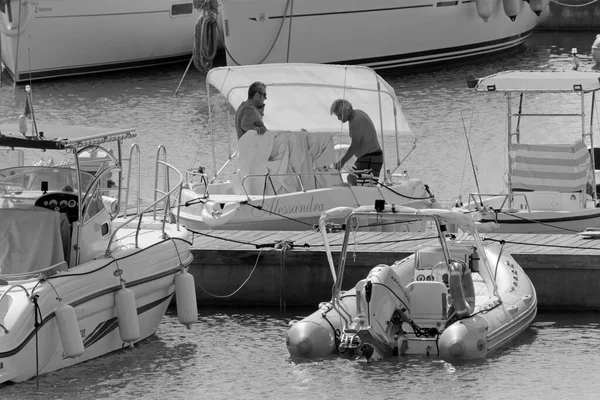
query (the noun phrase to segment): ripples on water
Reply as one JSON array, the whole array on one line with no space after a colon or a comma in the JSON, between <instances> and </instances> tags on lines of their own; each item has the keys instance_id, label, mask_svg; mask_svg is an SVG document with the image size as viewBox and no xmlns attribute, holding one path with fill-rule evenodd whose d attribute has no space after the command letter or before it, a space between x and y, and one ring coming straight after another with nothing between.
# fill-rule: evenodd
<instances>
[{"instance_id":1,"label":"ripples on water","mask_svg":"<svg viewBox=\"0 0 600 400\"><path fill-rule=\"evenodd\" d=\"M201 310L200 323L187 330L183 329L172 311L166 316L156 334L132 350L125 350L40 377L37 391L35 379L24 383L0 386L0 397L8 399L189 399L196 398L219 399L273 398L308 399L360 398L381 399L459 398L478 399L559 399L568 398L593 399L599 389L596 367L600 362L600 354L597 350L600 339L600 327L596 314L540 314L533 325L508 347L483 361L455 365L424 357L392 359L373 364L358 363L340 357L304 362L290 360L284 342L288 322L296 313L264 312L244 310Z\"/></svg>"},{"instance_id":2,"label":"ripples on water","mask_svg":"<svg viewBox=\"0 0 600 400\"><path fill-rule=\"evenodd\" d=\"M600 387L596 369L600 363L598 314L540 314L533 325L511 346L481 362L459 365L421 358L394 359L371 365L359 364L339 358L310 362L291 362L285 347L287 324L297 313L270 313L253 310L202 310L200 323L187 330L179 325L174 314L167 315L155 335L132 350L122 351L40 377L38 392L35 379L21 384L0 386L0 398L13 399L232 399L245 398L306 399L361 398L380 399L459 398L480 399L541 398L545 399L596 398ZM477 103L480 112L471 125L472 93L465 86L465 76L481 76L507 69L571 69L570 51L573 46L579 49L582 70L594 67L589 50L596 33L536 33L515 53L441 70L404 75L391 72L381 72L396 90L409 120L418 136L418 147L405 164L411 175L423 179L441 199L448 201L475 188L472 171L465 169L466 142L461 114L468 132L482 190L498 190L504 169L504 101L483 100ZM41 126L45 123L103 126L112 129L136 127L144 158L142 170L145 175L153 170L152 159L158 145L166 144L170 161L182 170L199 165L210 166L211 141L207 131L207 107L204 74L190 70L177 97L172 96L186 66L167 67L33 83L36 118ZM0 89L0 123L14 123L24 107L23 87L18 87L14 99L12 85L5 79ZM219 155L227 151L227 141L222 138L215 143ZM219 133L226 137L227 128L221 115Z\"/></svg>"}]
</instances>

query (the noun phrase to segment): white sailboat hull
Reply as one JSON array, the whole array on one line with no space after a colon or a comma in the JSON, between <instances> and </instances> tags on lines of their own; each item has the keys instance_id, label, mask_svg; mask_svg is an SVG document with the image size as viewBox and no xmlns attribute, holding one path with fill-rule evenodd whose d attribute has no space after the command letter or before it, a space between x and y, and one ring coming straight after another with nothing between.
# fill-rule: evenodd
<instances>
[{"instance_id":1,"label":"white sailboat hull","mask_svg":"<svg viewBox=\"0 0 600 400\"><path fill-rule=\"evenodd\" d=\"M373 68L414 67L426 64L444 62L507 50L524 42L538 23L540 18L530 8L527 2L518 2L518 15L513 22L506 14L501 1L491 1L491 14L485 23L479 16L475 1L457 1L433 2L422 0L384 0L370 1L308 0L300 2L281 0L222 0L221 4L225 45L228 51L227 65L242 65L266 63L301 62L356 64L367 65Z\"/></svg>"},{"instance_id":2,"label":"white sailboat hull","mask_svg":"<svg viewBox=\"0 0 600 400\"><path fill-rule=\"evenodd\" d=\"M181 0L150 0L141 2L110 0L100 2L88 0L22 0L21 8L23 15L21 34L17 34L17 28L13 25L13 37L5 30L11 26L7 13L0 13L1 22L5 32L1 33L1 59L8 71L17 82L53 77L58 77L160 64L188 59L192 51L194 39L194 25L200 14L193 6L191 1ZM13 22L18 21L19 1L11 0Z\"/></svg>"}]
</instances>

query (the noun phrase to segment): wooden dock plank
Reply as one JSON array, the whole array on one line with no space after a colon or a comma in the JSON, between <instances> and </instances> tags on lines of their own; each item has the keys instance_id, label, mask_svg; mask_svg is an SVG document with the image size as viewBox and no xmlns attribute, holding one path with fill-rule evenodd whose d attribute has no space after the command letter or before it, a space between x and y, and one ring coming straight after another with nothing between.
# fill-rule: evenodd
<instances>
[{"instance_id":1,"label":"wooden dock plank","mask_svg":"<svg viewBox=\"0 0 600 400\"><path fill-rule=\"evenodd\" d=\"M291 240L297 248L304 248L305 243L312 251L324 251L324 245L320 233L316 231L245 231L211 230L195 233L193 247L197 249L224 250L249 250L256 249L256 245L271 244L283 240ZM584 239L577 235L565 234L492 234L487 236L490 240L505 241L505 249L512 254L554 254L569 255L598 254L600 250L600 240ZM429 233L407 232L350 232L350 245L353 251L383 252L413 252L417 247L437 244L436 234ZM332 249L340 249L344 236L342 232L328 234L328 240ZM462 239L458 235L457 240Z\"/></svg>"}]
</instances>

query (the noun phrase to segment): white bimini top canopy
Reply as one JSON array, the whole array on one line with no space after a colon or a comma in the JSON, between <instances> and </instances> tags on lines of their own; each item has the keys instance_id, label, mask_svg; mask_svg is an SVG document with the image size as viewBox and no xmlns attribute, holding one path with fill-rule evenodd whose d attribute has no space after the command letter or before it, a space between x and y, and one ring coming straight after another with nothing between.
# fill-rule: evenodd
<instances>
[{"instance_id":1,"label":"white bimini top canopy","mask_svg":"<svg viewBox=\"0 0 600 400\"><path fill-rule=\"evenodd\" d=\"M222 67L210 70L206 76L207 92L209 83L220 92L235 109L248 98L248 88L255 81L263 82L267 88L267 97L264 117L265 125L271 130L299 131L301 129L317 132L340 132L341 126L335 115L330 115L330 107L335 99L345 99L352 103L353 107L365 111L371 118L377 130L385 134L413 134L402 110L393 88L371 68L360 66L349 66L322 64L307 64L287 63L285 64L268 64Z\"/></svg>"},{"instance_id":2,"label":"white bimini top canopy","mask_svg":"<svg viewBox=\"0 0 600 400\"><path fill-rule=\"evenodd\" d=\"M479 91L516 92L538 92L561 93L578 91L589 92L600 90L600 73L583 71L505 71L477 79L475 90Z\"/></svg>"}]
</instances>

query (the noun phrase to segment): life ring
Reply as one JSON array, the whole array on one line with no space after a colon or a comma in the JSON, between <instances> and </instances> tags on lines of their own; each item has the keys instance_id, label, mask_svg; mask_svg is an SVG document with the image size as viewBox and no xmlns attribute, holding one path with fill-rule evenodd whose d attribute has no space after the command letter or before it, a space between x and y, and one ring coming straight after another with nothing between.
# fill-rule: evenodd
<instances>
[{"instance_id":1,"label":"life ring","mask_svg":"<svg viewBox=\"0 0 600 400\"><path fill-rule=\"evenodd\" d=\"M449 287L453 306L458 317L465 318L470 316L474 310L475 306L475 293L474 286L470 270L468 268L464 262L456 261L449 262L450 268Z\"/></svg>"},{"instance_id":2,"label":"life ring","mask_svg":"<svg viewBox=\"0 0 600 400\"><path fill-rule=\"evenodd\" d=\"M32 11L28 0L0 0L0 3L5 3L5 11L0 13L0 32L6 36L11 37L21 36L25 31L31 20L32 16ZM12 21L7 20L9 15L11 15ZM18 22L14 21L18 17ZM10 6L12 2L14 6Z\"/></svg>"},{"instance_id":3,"label":"life ring","mask_svg":"<svg viewBox=\"0 0 600 400\"><path fill-rule=\"evenodd\" d=\"M229 222L235 215L237 211L241 204L237 202L231 203L219 203L211 201L204 202L204 205L201 214L203 222L212 227L220 226L225 224Z\"/></svg>"}]
</instances>

